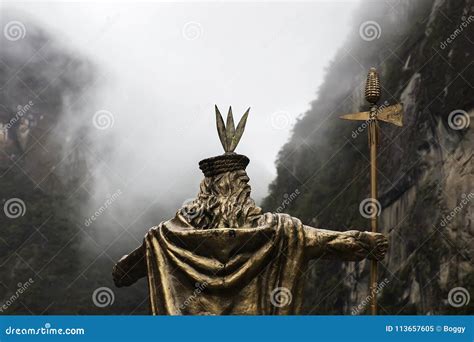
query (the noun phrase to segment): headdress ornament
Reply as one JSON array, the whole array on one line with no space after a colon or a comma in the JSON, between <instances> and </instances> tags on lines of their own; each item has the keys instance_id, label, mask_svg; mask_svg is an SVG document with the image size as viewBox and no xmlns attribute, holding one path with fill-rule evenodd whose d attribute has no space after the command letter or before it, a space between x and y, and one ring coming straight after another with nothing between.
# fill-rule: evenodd
<instances>
[{"instance_id":1,"label":"headdress ornament","mask_svg":"<svg viewBox=\"0 0 474 342\"><path fill-rule=\"evenodd\" d=\"M225 152L223 155L213 157L202 160L199 162L199 166L206 177L211 177L225 172L241 170L245 170L245 169L249 163L249 158L244 155L241 155L234 152L243 134L250 108L247 109L236 127L235 126L231 107L229 107L226 123L225 124L217 106L215 106L216 120L218 135Z\"/></svg>"}]
</instances>

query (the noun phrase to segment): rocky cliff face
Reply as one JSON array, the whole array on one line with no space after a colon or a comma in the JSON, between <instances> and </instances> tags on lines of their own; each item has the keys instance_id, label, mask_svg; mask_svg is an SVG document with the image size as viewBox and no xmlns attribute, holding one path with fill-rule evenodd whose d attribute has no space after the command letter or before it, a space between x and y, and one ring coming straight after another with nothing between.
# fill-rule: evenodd
<instances>
[{"instance_id":1,"label":"rocky cliff face","mask_svg":"<svg viewBox=\"0 0 474 342\"><path fill-rule=\"evenodd\" d=\"M2 33L0 38L0 195L2 210L0 217L0 309L2 313L47 313L55 303L64 302L71 294L68 287L76 273L80 272L79 233L76 222L81 203L87 194L80 186L87 175L86 162L80 142L85 136L80 133L81 125L76 124L78 120L85 120L81 110L91 98L87 92L94 83L94 67L89 61L66 47L40 28L31 20L5 11L0 18ZM15 296L23 289L20 297Z\"/></svg>"},{"instance_id":2,"label":"rocky cliff face","mask_svg":"<svg viewBox=\"0 0 474 342\"><path fill-rule=\"evenodd\" d=\"M326 80L312 106L295 127L293 137L281 151L278 162L278 174L264 203L265 209L287 212L314 226L343 230L368 228L368 221L359 214L359 203L369 195L368 180L369 172L366 129L358 124L339 120L338 115L365 109L362 90L368 67L378 67L384 89L382 102L406 104L404 128L381 125L381 145L379 157L380 200L383 210L380 219L380 230L390 235L391 248L380 268L380 280L387 279L380 293L380 313L472 313L472 304L455 308L447 302L449 291L460 286L474 295L472 260L473 232L472 195L473 189L472 126L467 123L473 112L473 1L421 1L395 1L378 5L374 2L364 3L353 24L354 32L329 68ZM3 30L0 36L0 195L3 210L10 208L9 217L4 211L0 217L0 309L1 314L147 313L145 282L130 288L117 290L114 305L100 309L91 299L94 290L105 286L113 288L109 270L125 249L113 249L112 243L135 246L136 242L127 234L101 245L94 235L100 229L85 227L81 207L88 199L91 183L85 155L90 153L84 127L91 124L91 114L86 109L93 99L96 83L94 66L85 59L63 46L28 20L23 20L25 37L20 26L10 32L9 40ZM316 260L307 273L306 313L363 313L365 308L354 310L366 300L369 264ZM18 16L10 18L3 11L0 22L2 29ZM12 300L20 288L22 296ZM142 228L152 223L136 223Z\"/></svg>"},{"instance_id":3,"label":"rocky cliff face","mask_svg":"<svg viewBox=\"0 0 474 342\"><path fill-rule=\"evenodd\" d=\"M111 275L112 266L124 254L122 245L135 247L138 240L129 233L110 226L116 224L101 212L122 193L117 191L91 205L91 195L95 186L94 175L102 159L95 154L100 149L94 149L93 133L102 132L94 127L95 100L106 73L75 49L67 45L56 35L43 29L32 19L19 13L2 12L0 18L0 148L0 197L1 201L0 230L0 314L147 314L147 290L144 281L136 287L119 290L116 301L112 296L110 305L95 305L93 294L105 287L114 288ZM102 215L103 223L92 225L88 220L93 215ZM144 215L143 220L157 221L149 216ZM100 298L109 295L99 292ZM107 231L107 239L100 238ZM150 226L139 221L137 225Z\"/></svg>"},{"instance_id":4,"label":"rocky cliff face","mask_svg":"<svg viewBox=\"0 0 474 342\"><path fill-rule=\"evenodd\" d=\"M374 65L379 72L383 88L381 103L403 102L405 107L403 128L380 124L381 134L379 153L379 200L383 209L380 218L379 230L389 236L390 248L386 258L379 268L380 277L379 308L380 314L457 314L473 312L473 304L463 300L474 293L473 250L473 212L474 194L473 127L469 123L474 111L474 44L474 3L470 1L422 1L363 2L353 24L353 33L332 63L316 100L295 126L293 136L281 151L277 163L278 175L270 187L270 195L264 200L264 208L271 211L283 206L285 211L314 226L339 230L354 229L369 230L369 222L359 212L359 204L369 196L369 166L366 128L361 123L338 120L339 115L367 109L362 95L367 70ZM306 314L332 313L359 314L365 312L368 292L369 262L360 263L316 260L307 273ZM299 196L289 196L297 191ZM456 305L460 298L463 305Z\"/></svg>"}]
</instances>

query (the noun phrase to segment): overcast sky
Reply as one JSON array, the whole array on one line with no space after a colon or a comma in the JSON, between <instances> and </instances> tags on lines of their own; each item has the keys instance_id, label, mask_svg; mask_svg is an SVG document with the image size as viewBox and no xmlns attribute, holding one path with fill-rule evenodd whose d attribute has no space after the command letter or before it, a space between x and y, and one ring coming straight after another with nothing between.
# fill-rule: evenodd
<instances>
[{"instance_id":1,"label":"overcast sky","mask_svg":"<svg viewBox=\"0 0 474 342\"><path fill-rule=\"evenodd\" d=\"M351 14L357 4L353 1L271 2L201 2L185 3L155 2L150 3L72 2L15 2L7 3L8 7L26 12L46 29L73 49L78 50L98 65L98 73L102 80L95 107L90 114L91 120L95 111L105 110L113 114L114 125L103 134L103 140L120 142L109 156L109 166L117 171L122 179L146 183L154 180L188 176L197 182L201 178L196 163L201 159L223 153L215 130L214 104L218 105L224 115L231 104L237 121L247 107L251 107L246 131L236 152L250 156L249 172L257 198L264 196L268 185L275 175L274 163L278 152L289 137L294 120L309 108L309 103L316 98L316 92L323 79L325 69L347 36L351 21Z\"/></svg>"}]
</instances>

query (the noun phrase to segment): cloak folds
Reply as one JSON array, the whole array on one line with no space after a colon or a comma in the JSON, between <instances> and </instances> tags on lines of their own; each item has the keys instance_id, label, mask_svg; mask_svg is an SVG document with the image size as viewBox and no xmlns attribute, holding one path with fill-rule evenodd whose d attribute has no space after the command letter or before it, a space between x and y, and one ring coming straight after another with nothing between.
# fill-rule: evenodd
<instances>
[{"instance_id":1,"label":"cloak folds","mask_svg":"<svg viewBox=\"0 0 474 342\"><path fill-rule=\"evenodd\" d=\"M276 214L266 213L260 218L258 228L222 228L202 230L194 229L179 214L173 219L151 229L145 237L146 257L151 309L154 315L224 315L228 314L247 315L255 315L298 314L301 307L303 285L301 281L305 267L305 237L303 225L299 220L284 214Z\"/></svg>"}]
</instances>

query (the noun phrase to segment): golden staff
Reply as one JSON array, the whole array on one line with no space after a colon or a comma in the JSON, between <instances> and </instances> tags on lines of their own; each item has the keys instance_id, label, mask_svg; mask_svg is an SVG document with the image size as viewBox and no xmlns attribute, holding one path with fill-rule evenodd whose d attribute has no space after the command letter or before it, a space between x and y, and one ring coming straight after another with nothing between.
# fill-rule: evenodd
<instances>
[{"instance_id":1,"label":"golden staff","mask_svg":"<svg viewBox=\"0 0 474 342\"><path fill-rule=\"evenodd\" d=\"M371 214L371 232L377 232L377 218L380 213L378 209L380 205L377 200L377 148L379 132L378 123L379 120L393 124L400 127L402 126L403 104L397 104L390 106L382 106L378 107L377 103L380 97L380 83L378 74L375 68L370 68L367 78L365 90L365 99L370 103L370 111L349 114L341 116L342 119L349 120L364 121L368 123L368 138L370 150L370 186L371 200L377 209ZM372 316L377 314L377 266L377 260L371 260L370 283L371 309Z\"/></svg>"}]
</instances>

